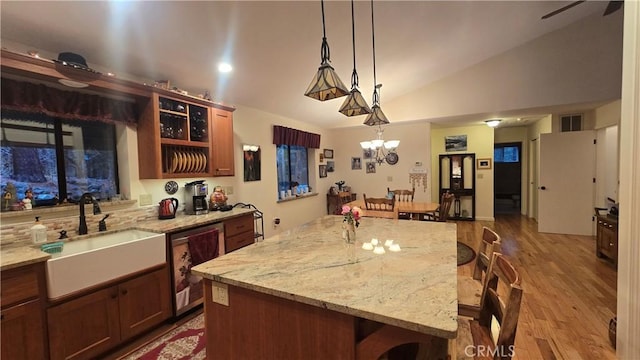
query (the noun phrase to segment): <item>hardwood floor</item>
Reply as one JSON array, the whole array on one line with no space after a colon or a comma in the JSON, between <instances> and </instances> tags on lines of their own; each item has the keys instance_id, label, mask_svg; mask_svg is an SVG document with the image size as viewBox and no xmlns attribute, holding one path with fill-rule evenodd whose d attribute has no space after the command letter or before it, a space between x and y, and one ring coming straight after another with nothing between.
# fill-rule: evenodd
<instances>
[{"instance_id":1,"label":"hardwood floor","mask_svg":"<svg viewBox=\"0 0 640 360\"><path fill-rule=\"evenodd\" d=\"M496 215L496 221L458 222L458 239L476 249L479 243L478 239L483 225L495 230L502 238L502 251L519 271L522 279L523 297L515 343L515 359L572 359L615 359L615 349L609 344L608 325L616 310L616 288L617 274L614 266L595 257L595 237L538 233L536 222L518 214L512 215ZM471 275L473 262L457 268L460 274Z\"/></svg>"}]
</instances>

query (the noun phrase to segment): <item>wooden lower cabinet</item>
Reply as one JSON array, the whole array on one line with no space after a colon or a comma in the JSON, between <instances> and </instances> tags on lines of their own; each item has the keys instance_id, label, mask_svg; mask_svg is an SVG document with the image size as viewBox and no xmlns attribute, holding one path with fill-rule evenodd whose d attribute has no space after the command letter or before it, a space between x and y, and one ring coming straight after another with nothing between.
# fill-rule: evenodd
<instances>
[{"instance_id":1,"label":"wooden lower cabinet","mask_svg":"<svg viewBox=\"0 0 640 360\"><path fill-rule=\"evenodd\" d=\"M121 336L126 339L137 335L146 331L165 320L171 316L171 302L169 273L166 269L162 269L141 277L133 279L119 286L120 324Z\"/></svg>"},{"instance_id":2,"label":"wooden lower cabinet","mask_svg":"<svg viewBox=\"0 0 640 360\"><path fill-rule=\"evenodd\" d=\"M44 305L45 305L44 295L46 291L44 262L37 263L3 271L1 275L0 301L1 311L0 319L1 326L0 359L38 360L47 358L46 341L46 333Z\"/></svg>"},{"instance_id":3,"label":"wooden lower cabinet","mask_svg":"<svg viewBox=\"0 0 640 360\"><path fill-rule=\"evenodd\" d=\"M45 358L44 335L44 322L41 314L42 304L40 300L33 300L1 311L1 329L2 343L0 359L16 359L25 360L32 359L36 360Z\"/></svg>"},{"instance_id":4,"label":"wooden lower cabinet","mask_svg":"<svg viewBox=\"0 0 640 360\"><path fill-rule=\"evenodd\" d=\"M112 349L116 346L168 319L171 314L168 267L164 266L162 268L123 282L82 296L49 308L48 313L50 359L86 359L93 358Z\"/></svg>"},{"instance_id":5,"label":"wooden lower cabinet","mask_svg":"<svg viewBox=\"0 0 640 360\"><path fill-rule=\"evenodd\" d=\"M224 222L225 234L225 252L228 253L243 247L254 243L255 239L254 220L253 213L249 214L227 220Z\"/></svg>"},{"instance_id":6,"label":"wooden lower cabinet","mask_svg":"<svg viewBox=\"0 0 640 360\"><path fill-rule=\"evenodd\" d=\"M607 216L597 215L596 255L599 257L605 257L610 259L615 264L617 264L618 252L618 220Z\"/></svg>"}]
</instances>

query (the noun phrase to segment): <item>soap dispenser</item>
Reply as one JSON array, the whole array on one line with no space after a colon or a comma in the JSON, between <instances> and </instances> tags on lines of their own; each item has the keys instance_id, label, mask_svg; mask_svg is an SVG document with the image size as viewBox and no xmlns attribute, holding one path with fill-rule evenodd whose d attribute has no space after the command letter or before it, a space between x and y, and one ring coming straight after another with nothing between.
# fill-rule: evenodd
<instances>
[{"instance_id":1,"label":"soap dispenser","mask_svg":"<svg viewBox=\"0 0 640 360\"><path fill-rule=\"evenodd\" d=\"M31 227L31 234L32 242L36 244L46 243L47 239L46 226L42 225L39 221L39 217L35 217L36 221L34 226Z\"/></svg>"}]
</instances>

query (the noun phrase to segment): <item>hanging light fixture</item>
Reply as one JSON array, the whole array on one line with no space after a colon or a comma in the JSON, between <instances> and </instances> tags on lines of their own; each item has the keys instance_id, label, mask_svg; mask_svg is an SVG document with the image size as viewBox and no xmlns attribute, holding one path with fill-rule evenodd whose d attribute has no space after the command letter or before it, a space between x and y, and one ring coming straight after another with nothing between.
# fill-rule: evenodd
<instances>
[{"instance_id":1,"label":"hanging light fixture","mask_svg":"<svg viewBox=\"0 0 640 360\"><path fill-rule=\"evenodd\" d=\"M321 48L321 64L317 72L305 93L306 96L322 101L333 99L347 95L349 92L344 84L339 78L334 69L330 64L330 51L326 37L324 10L324 5L323 0L321 0L323 35L323 37Z\"/></svg>"},{"instance_id":2,"label":"hanging light fixture","mask_svg":"<svg viewBox=\"0 0 640 360\"><path fill-rule=\"evenodd\" d=\"M377 131L376 130L377 138L373 140L360 142L361 147L366 150L367 149L374 151L373 158L380 166L385 161L391 165L395 165L398 160L398 156L396 150L399 145L400 141L398 140L394 140L384 141L383 136L383 131L380 125Z\"/></svg>"},{"instance_id":3,"label":"hanging light fixture","mask_svg":"<svg viewBox=\"0 0 640 360\"><path fill-rule=\"evenodd\" d=\"M382 84L378 84L376 78L375 48L375 42L374 19L373 4L373 0L371 0L371 9L372 37L373 59L374 88L373 97L373 104L371 108L371 112L365 120L364 124L371 126L387 124L390 122L380 108L380 97L379 90L382 86Z\"/></svg>"},{"instance_id":4,"label":"hanging light fixture","mask_svg":"<svg viewBox=\"0 0 640 360\"><path fill-rule=\"evenodd\" d=\"M351 91L339 110L339 112L347 116L357 116L371 113L371 110L358 89L358 75L356 69L355 44L355 31L354 8L354 1L351 0L352 26L352 37L353 59L353 70L351 78Z\"/></svg>"}]
</instances>

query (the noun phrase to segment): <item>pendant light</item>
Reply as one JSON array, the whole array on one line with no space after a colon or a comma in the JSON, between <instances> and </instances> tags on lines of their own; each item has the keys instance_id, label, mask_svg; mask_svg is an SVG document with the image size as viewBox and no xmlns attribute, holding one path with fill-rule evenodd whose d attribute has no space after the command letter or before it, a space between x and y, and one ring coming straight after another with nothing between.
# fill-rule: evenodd
<instances>
[{"instance_id":1,"label":"pendant light","mask_svg":"<svg viewBox=\"0 0 640 360\"><path fill-rule=\"evenodd\" d=\"M347 116L357 116L371 113L371 110L358 89L358 75L356 70L355 43L355 31L354 8L354 1L351 0L352 26L352 38L353 60L353 70L351 78L351 90L349 95L340 108L339 112Z\"/></svg>"},{"instance_id":2,"label":"pendant light","mask_svg":"<svg viewBox=\"0 0 640 360\"><path fill-rule=\"evenodd\" d=\"M375 49L375 40L374 21L373 0L371 0L371 10L372 36L373 58L374 89L373 98L373 104L371 108L371 112L365 120L364 124L371 126L387 124L390 122L380 108L379 100L380 100L379 90L383 84L377 84L376 76Z\"/></svg>"},{"instance_id":3,"label":"pendant light","mask_svg":"<svg viewBox=\"0 0 640 360\"><path fill-rule=\"evenodd\" d=\"M330 52L326 37L324 10L324 5L323 0L321 0L323 35L323 37L321 48L321 64L317 72L305 93L306 96L322 101L333 99L347 95L349 92L344 84L339 78L334 69L330 64Z\"/></svg>"}]
</instances>

